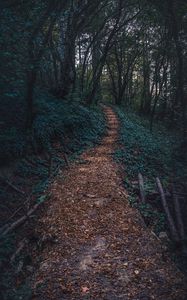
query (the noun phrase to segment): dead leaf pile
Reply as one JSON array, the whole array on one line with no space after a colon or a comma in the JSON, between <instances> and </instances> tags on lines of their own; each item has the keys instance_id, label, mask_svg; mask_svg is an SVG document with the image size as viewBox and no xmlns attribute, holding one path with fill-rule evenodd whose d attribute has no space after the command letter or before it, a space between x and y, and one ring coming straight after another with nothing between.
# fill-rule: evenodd
<instances>
[{"instance_id":1,"label":"dead leaf pile","mask_svg":"<svg viewBox=\"0 0 187 300\"><path fill-rule=\"evenodd\" d=\"M149 230L144 227L139 212L129 206L127 198L118 170L118 166L112 161L112 154L117 143L119 125L115 114L111 108L105 108L109 130L101 145L84 153L81 158L83 163L74 163L63 175L58 177L50 189L51 198L49 207L37 223L36 234L42 237L46 236L55 237L55 243L47 243L40 253L36 251L32 253L35 267L35 273L32 279L33 293L33 299L37 300L88 299L99 300L121 299L126 300L134 299L183 300L187 299L186 292L185 279L171 261L168 254L164 252L162 246Z\"/></svg>"}]
</instances>

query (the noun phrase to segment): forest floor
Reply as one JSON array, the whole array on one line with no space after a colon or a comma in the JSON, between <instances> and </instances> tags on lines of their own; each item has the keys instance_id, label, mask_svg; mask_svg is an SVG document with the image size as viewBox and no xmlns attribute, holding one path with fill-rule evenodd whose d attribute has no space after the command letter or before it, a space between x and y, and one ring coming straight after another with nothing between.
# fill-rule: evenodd
<instances>
[{"instance_id":1,"label":"forest floor","mask_svg":"<svg viewBox=\"0 0 187 300\"><path fill-rule=\"evenodd\" d=\"M167 251L150 229L146 228L138 210L129 206L127 193L124 188L118 164L114 162L112 157L116 147L121 147L118 143L118 135L119 121L111 108L104 108L108 124L108 130L100 145L83 153L77 162L72 163L70 168L60 173L54 182L49 188L50 198L48 206L38 220L35 232L42 242L39 250L33 250L33 263L35 271L32 280L33 300L50 299L72 299L92 299L98 300L103 299L110 300L114 299L141 300L155 299L164 300L185 300L187 296L187 281L171 260Z\"/></svg>"}]
</instances>

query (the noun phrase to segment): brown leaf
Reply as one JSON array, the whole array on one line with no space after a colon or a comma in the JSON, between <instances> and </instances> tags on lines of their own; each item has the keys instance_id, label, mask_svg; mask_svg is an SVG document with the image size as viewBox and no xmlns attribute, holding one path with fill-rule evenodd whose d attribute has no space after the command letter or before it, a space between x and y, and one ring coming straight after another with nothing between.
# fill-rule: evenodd
<instances>
[{"instance_id":1,"label":"brown leaf","mask_svg":"<svg viewBox=\"0 0 187 300\"><path fill-rule=\"evenodd\" d=\"M82 292L84 293L88 293L89 292L89 288L85 286L83 287L81 287Z\"/></svg>"}]
</instances>

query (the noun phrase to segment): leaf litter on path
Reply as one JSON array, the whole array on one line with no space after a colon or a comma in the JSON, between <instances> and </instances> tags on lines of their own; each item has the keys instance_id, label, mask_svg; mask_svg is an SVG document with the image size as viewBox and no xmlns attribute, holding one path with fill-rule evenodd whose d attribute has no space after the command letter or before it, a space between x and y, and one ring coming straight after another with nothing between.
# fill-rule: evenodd
<instances>
[{"instance_id":1,"label":"leaf litter on path","mask_svg":"<svg viewBox=\"0 0 187 300\"><path fill-rule=\"evenodd\" d=\"M71 300L75 299L108 300L122 299L145 300L151 299L166 300L187 300L186 281L183 275L179 272L166 251L150 230L145 227L137 210L128 206L127 193L124 189L118 170L118 165L112 161L112 154L117 146L119 124L116 116L111 108L105 108L105 112L108 119L108 134L100 145L83 153L78 162L71 165L69 170L65 171L63 178L59 176L50 188L51 197L49 206L39 220L35 231L38 236L55 236L56 243L46 245L42 252L33 251L32 256L36 269L32 279L33 299L38 300L60 300L64 299ZM79 162L84 161L84 166Z\"/></svg>"}]
</instances>

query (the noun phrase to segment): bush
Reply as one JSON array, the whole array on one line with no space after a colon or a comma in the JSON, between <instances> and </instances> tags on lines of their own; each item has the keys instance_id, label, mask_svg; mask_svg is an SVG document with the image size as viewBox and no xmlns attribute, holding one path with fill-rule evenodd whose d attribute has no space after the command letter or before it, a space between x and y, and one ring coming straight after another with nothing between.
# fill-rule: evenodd
<instances>
[{"instance_id":1,"label":"bush","mask_svg":"<svg viewBox=\"0 0 187 300\"><path fill-rule=\"evenodd\" d=\"M125 112L118 108L117 112L121 122L121 126L120 133L121 143L124 147L116 151L116 157L125 167L127 174L131 177L136 177L139 172L148 177L152 177L161 176L165 178L169 176L174 172L176 177L183 180L187 179L187 166L181 163L179 152L180 144L180 135L176 132L171 132L161 125L155 125L155 129L153 133L150 132L148 122L135 114Z\"/></svg>"},{"instance_id":2,"label":"bush","mask_svg":"<svg viewBox=\"0 0 187 300\"><path fill-rule=\"evenodd\" d=\"M74 148L74 139L77 139L81 145L85 144L90 145L97 140L104 130L104 119L101 111L91 108L87 108L83 106L78 102L74 103L72 98L72 103L58 99L51 95L45 92L37 91L37 96L35 100L35 115L33 125L31 132L26 135L20 128L11 127L3 131L3 132L0 136L1 149L0 150L0 165L9 162L14 159L17 159L31 153L33 149L40 151L44 150L49 152L52 151L52 141L57 140L63 145L68 137L71 142L70 149Z\"/></svg>"},{"instance_id":3,"label":"bush","mask_svg":"<svg viewBox=\"0 0 187 300\"><path fill-rule=\"evenodd\" d=\"M166 187L173 177L174 173L176 181L183 182L187 179L187 166L184 162L184 159L181 160L180 150L180 134L176 132L172 132L167 129L161 124L155 124L154 132L150 133L148 121L130 112L125 112L121 109L117 107L116 111L119 117L121 123L119 136L120 138L121 147L115 151L115 159L121 163L125 170L125 177L124 184L129 194L129 201L131 205L139 209L147 225L154 229L157 234L161 231L166 230L166 220L159 197L153 196L155 191L155 178L159 176L162 180ZM147 198L146 204L141 204L138 198L138 173L141 172L145 180L145 191Z\"/></svg>"},{"instance_id":4,"label":"bush","mask_svg":"<svg viewBox=\"0 0 187 300\"><path fill-rule=\"evenodd\" d=\"M4 164L17 159L16 163L9 166L14 165L13 178L15 185L21 189L31 192L34 198L42 200L43 191L47 188L49 181L49 163L46 159L45 155L34 155L40 152L52 152L53 156L52 170L55 174L57 167L63 168L65 162L59 156L58 150L53 145L56 140L62 145L62 152L64 144L70 153L70 159L72 159L83 151L87 147L93 146L95 142L99 140L104 132L105 128L105 123L104 116L99 108L87 108L76 102L63 101L52 96L46 92L37 91L37 96L35 99L35 115L32 130L26 135L19 126L12 127L12 125L0 135L0 141L1 145L0 152L0 163ZM3 299L10 299L14 300L21 299L30 299L30 290L27 285L20 285L19 291L15 291L14 267L8 265L10 257L15 250L15 241L13 235L4 240L0 240L0 266L2 262L1 275L0 295L3 294ZM0 227L4 225L10 216L10 212L15 211L24 204L25 198L9 189L8 190L3 180L0 184L0 194L3 208L0 217ZM26 156L30 159L30 164L27 160L19 159Z\"/></svg>"}]
</instances>

